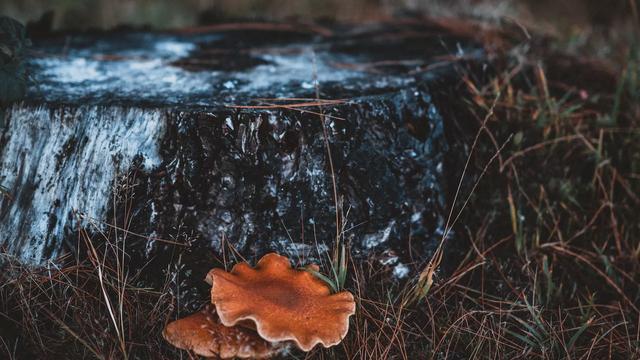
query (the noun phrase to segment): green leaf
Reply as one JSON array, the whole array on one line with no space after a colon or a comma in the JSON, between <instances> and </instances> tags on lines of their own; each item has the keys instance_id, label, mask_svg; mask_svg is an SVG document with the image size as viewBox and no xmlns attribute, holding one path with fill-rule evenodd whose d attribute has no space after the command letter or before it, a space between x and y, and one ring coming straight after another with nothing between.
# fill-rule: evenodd
<instances>
[{"instance_id":1,"label":"green leaf","mask_svg":"<svg viewBox=\"0 0 640 360\"><path fill-rule=\"evenodd\" d=\"M339 289L345 288L344 287L344 285L346 281L347 272L346 257L346 249L344 245L341 246L340 261L338 271L338 283L337 285Z\"/></svg>"},{"instance_id":2,"label":"green leaf","mask_svg":"<svg viewBox=\"0 0 640 360\"><path fill-rule=\"evenodd\" d=\"M516 333L507 329L505 329L505 332L518 339L532 348L536 349L537 348L540 346L529 339L529 338L523 335L519 334Z\"/></svg>"},{"instance_id":3,"label":"green leaf","mask_svg":"<svg viewBox=\"0 0 640 360\"><path fill-rule=\"evenodd\" d=\"M582 325L571 338L568 344L567 348L568 350L572 350L577 340L588 327L589 326L591 321L589 320L582 324Z\"/></svg>"},{"instance_id":4,"label":"green leaf","mask_svg":"<svg viewBox=\"0 0 640 360\"><path fill-rule=\"evenodd\" d=\"M306 268L304 270L310 273L316 277L323 281L331 288L333 293L337 293L338 289L336 288L336 284L330 278L319 272L312 269Z\"/></svg>"},{"instance_id":5,"label":"green leaf","mask_svg":"<svg viewBox=\"0 0 640 360\"><path fill-rule=\"evenodd\" d=\"M523 133L521 130L514 135L513 141L514 145L518 146L522 143L523 137Z\"/></svg>"}]
</instances>

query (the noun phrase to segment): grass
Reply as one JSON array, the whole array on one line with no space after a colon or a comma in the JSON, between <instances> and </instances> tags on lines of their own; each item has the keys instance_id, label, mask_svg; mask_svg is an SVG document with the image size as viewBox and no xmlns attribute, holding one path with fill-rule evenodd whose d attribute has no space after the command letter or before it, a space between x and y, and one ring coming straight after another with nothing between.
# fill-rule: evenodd
<instances>
[{"instance_id":1,"label":"grass","mask_svg":"<svg viewBox=\"0 0 640 360\"><path fill-rule=\"evenodd\" d=\"M1 316L3 325L0 331L0 353L7 359L38 358L79 358L118 359L136 358L165 347L160 337L148 335L153 334L159 335L169 314L175 306L175 300L166 289L148 289L136 287L136 277L124 279L119 271L107 258L114 254L110 251L92 253L86 261L58 268L52 265L44 269L29 269L8 258L2 259L8 262L6 270L10 274L10 279L4 279L0 291Z\"/></svg>"},{"instance_id":2,"label":"grass","mask_svg":"<svg viewBox=\"0 0 640 360\"><path fill-rule=\"evenodd\" d=\"M461 124L470 151L463 179L470 179L468 186L461 180L448 222L463 250L458 256L446 253L446 234L441 246L429 263L412 268L414 279L402 284L394 280L390 269L372 255L366 260L351 259L341 239L342 212L337 213L335 250L322 270L335 291L345 288L356 295L357 311L346 339L337 347L290 354L293 358L430 359L494 358L529 359L640 359L640 180L640 63L635 46L630 46L612 89L575 85L562 74L550 75L548 59L534 52L526 53L523 61L509 61L497 66L491 79L479 81L469 72L459 90L467 93L465 105L473 123ZM79 232L79 239L89 254L85 260L67 259L65 267L27 268L5 256L8 267L0 277L0 354L9 359L34 358L148 358L163 359L188 358L186 353L170 348L159 335L165 324L186 309L175 292L179 263L164 272L163 285L152 289L139 286L141 274L129 274L125 249L126 231L114 231L97 240ZM583 75L596 71L583 64L571 69ZM452 270L445 273L439 266L446 261ZM225 255L217 266L229 266Z\"/></svg>"}]
</instances>

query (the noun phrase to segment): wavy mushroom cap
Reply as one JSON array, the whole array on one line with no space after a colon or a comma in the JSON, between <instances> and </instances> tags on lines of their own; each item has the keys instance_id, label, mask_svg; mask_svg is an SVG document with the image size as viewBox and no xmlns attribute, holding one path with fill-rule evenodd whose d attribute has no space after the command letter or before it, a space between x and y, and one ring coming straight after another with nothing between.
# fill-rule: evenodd
<instances>
[{"instance_id":1,"label":"wavy mushroom cap","mask_svg":"<svg viewBox=\"0 0 640 360\"><path fill-rule=\"evenodd\" d=\"M212 283L211 298L222 323L227 326L232 326L243 320L253 321L260 336L269 341L293 341L302 350L309 351L319 342L326 348L337 344L347 335L349 324L349 317L355 313L355 303L352 294L345 291L332 295L328 286L309 272L292 269L288 259L273 252L264 256L253 269L247 263L239 263L229 272L219 269L211 269L206 279Z\"/></svg>"},{"instance_id":2,"label":"wavy mushroom cap","mask_svg":"<svg viewBox=\"0 0 640 360\"><path fill-rule=\"evenodd\" d=\"M206 357L214 357L223 359L236 358L248 358L263 359L271 357L284 350L286 344L273 344L263 339L253 330L241 327L227 327L217 322L218 318L212 305L208 305L205 309L181 319L168 323L163 332L163 336L169 343L178 348L192 351L198 355Z\"/></svg>"}]
</instances>

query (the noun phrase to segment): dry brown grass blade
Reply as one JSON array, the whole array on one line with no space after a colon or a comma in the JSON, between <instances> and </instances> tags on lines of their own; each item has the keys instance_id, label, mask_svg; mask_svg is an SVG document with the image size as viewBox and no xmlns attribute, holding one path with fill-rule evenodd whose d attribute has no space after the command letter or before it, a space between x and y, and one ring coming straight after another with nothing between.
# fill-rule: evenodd
<instances>
[{"instance_id":1,"label":"dry brown grass blade","mask_svg":"<svg viewBox=\"0 0 640 360\"><path fill-rule=\"evenodd\" d=\"M434 276L442 261L444 245L449 233L463 212L469 200L486 171L493 161L497 158L504 147L510 140L510 136L505 142L496 152L486 165L457 214L453 217L454 211L456 207L456 203L461 191L464 178L477 145L481 134L483 133L490 118L493 116L495 107L500 97L499 93L494 100L482 123L480 128L477 132L472 144L458 184L446 222L444 232L436 250L425 268L420 274L412 292L412 297L407 299L407 302L418 301L424 298L432 287L434 280Z\"/></svg>"}]
</instances>

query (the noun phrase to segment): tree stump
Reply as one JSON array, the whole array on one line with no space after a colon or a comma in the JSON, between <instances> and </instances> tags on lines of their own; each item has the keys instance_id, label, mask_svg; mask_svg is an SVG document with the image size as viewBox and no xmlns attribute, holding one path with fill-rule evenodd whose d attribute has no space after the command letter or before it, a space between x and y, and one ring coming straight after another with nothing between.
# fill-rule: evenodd
<instances>
[{"instance_id":1,"label":"tree stump","mask_svg":"<svg viewBox=\"0 0 640 360\"><path fill-rule=\"evenodd\" d=\"M204 253L221 253L232 248L249 259L272 250L299 260L325 258L336 238L336 202L332 178L334 173L341 235L353 257L365 257L372 253L382 254L399 279L407 276L409 267L427 259L443 235L450 182L447 156L453 156L442 109L442 94L460 94L457 67L462 60L483 59L482 47L428 23L409 21L379 25L325 28L261 24L232 24L162 33L124 30L111 32L51 34L33 39L33 55L28 62L30 82L26 99L8 108L0 146L0 182L10 194L0 199L0 246L22 261L38 265L66 254L78 254L79 228L103 239L128 236L130 255L139 259L167 259L179 252L197 257Z\"/></svg>"}]
</instances>

